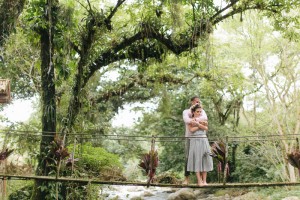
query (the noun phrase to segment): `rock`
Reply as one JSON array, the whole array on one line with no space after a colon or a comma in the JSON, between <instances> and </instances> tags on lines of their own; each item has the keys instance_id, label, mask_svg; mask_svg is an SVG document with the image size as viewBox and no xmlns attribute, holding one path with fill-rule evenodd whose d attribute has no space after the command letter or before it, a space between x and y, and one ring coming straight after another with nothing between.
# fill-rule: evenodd
<instances>
[{"instance_id":1,"label":"rock","mask_svg":"<svg viewBox=\"0 0 300 200\"><path fill-rule=\"evenodd\" d=\"M127 191L130 192L142 191L143 190L142 187L135 186L131 186L127 188Z\"/></svg>"},{"instance_id":2,"label":"rock","mask_svg":"<svg viewBox=\"0 0 300 200\"><path fill-rule=\"evenodd\" d=\"M145 191L143 195L144 197L148 197L153 196L155 195L148 191Z\"/></svg>"},{"instance_id":3,"label":"rock","mask_svg":"<svg viewBox=\"0 0 300 200\"><path fill-rule=\"evenodd\" d=\"M203 194L202 190L198 189L197 189L193 191L195 192L194 193L196 197L200 196L204 195Z\"/></svg>"},{"instance_id":4,"label":"rock","mask_svg":"<svg viewBox=\"0 0 300 200\"><path fill-rule=\"evenodd\" d=\"M300 200L300 198L296 196L289 196L291 197L286 197L281 200Z\"/></svg>"},{"instance_id":5,"label":"rock","mask_svg":"<svg viewBox=\"0 0 300 200\"><path fill-rule=\"evenodd\" d=\"M258 195L253 192L248 192L250 193L247 193L241 196L234 197L232 200L242 200L257 199L261 199Z\"/></svg>"},{"instance_id":6,"label":"rock","mask_svg":"<svg viewBox=\"0 0 300 200\"><path fill-rule=\"evenodd\" d=\"M131 200L143 200L143 198L139 196L135 196L131 198L129 199Z\"/></svg>"},{"instance_id":7,"label":"rock","mask_svg":"<svg viewBox=\"0 0 300 200\"><path fill-rule=\"evenodd\" d=\"M111 185L108 185L107 188L111 191L117 191L118 190L115 186Z\"/></svg>"},{"instance_id":8,"label":"rock","mask_svg":"<svg viewBox=\"0 0 300 200\"><path fill-rule=\"evenodd\" d=\"M169 195L167 199L168 200L196 200L196 196L193 191L192 189L187 188L183 188L174 193Z\"/></svg>"},{"instance_id":9,"label":"rock","mask_svg":"<svg viewBox=\"0 0 300 200\"><path fill-rule=\"evenodd\" d=\"M111 200L121 200L118 195L116 196L115 197L110 199Z\"/></svg>"},{"instance_id":10,"label":"rock","mask_svg":"<svg viewBox=\"0 0 300 200\"><path fill-rule=\"evenodd\" d=\"M209 199L213 199L215 197L214 194L208 194L207 197Z\"/></svg>"},{"instance_id":11,"label":"rock","mask_svg":"<svg viewBox=\"0 0 300 200\"><path fill-rule=\"evenodd\" d=\"M103 193L102 195L103 197L107 197L111 194L105 193Z\"/></svg>"},{"instance_id":12,"label":"rock","mask_svg":"<svg viewBox=\"0 0 300 200\"><path fill-rule=\"evenodd\" d=\"M211 198L209 199L214 200L230 200L231 199L229 195L227 193L225 196L221 196L215 197L217 196L211 196ZM247 200L251 200L253 199L249 199Z\"/></svg>"},{"instance_id":13,"label":"rock","mask_svg":"<svg viewBox=\"0 0 300 200\"><path fill-rule=\"evenodd\" d=\"M208 194L210 195L205 196L205 194L200 195L202 196L197 197L197 200L231 200L230 197L225 195L226 196L215 196L212 194ZM246 199L249 200L253 200L251 199Z\"/></svg>"},{"instance_id":14,"label":"rock","mask_svg":"<svg viewBox=\"0 0 300 200\"><path fill-rule=\"evenodd\" d=\"M230 200L230 195L229 194L225 194L225 198L224 196L225 200Z\"/></svg>"},{"instance_id":15,"label":"rock","mask_svg":"<svg viewBox=\"0 0 300 200\"><path fill-rule=\"evenodd\" d=\"M180 190L179 188L171 188L170 192L168 193L174 193Z\"/></svg>"}]
</instances>

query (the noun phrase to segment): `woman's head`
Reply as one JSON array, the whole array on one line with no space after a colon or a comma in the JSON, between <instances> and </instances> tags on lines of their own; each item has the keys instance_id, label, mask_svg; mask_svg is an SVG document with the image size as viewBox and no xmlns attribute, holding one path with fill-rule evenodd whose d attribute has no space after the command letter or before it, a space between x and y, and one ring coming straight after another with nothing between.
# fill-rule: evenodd
<instances>
[{"instance_id":1,"label":"woman's head","mask_svg":"<svg viewBox=\"0 0 300 200\"><path fill-rule=\"evenodd\" d=\"M193 117L196 116L200 116L201 112L202 112L202 108L200 104L196 104L192 106L191 109L191 110Z\"/></svg>"}]
</instances>

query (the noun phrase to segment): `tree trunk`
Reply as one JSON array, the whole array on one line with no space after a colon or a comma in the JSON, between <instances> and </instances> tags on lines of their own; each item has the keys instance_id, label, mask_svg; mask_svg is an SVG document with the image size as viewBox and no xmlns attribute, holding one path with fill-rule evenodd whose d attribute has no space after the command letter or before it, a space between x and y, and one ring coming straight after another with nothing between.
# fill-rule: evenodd
<instances>
[{"instance_id":1,"label":"tree trunk","mask_svg":"<svg viewBox=\"0 0 300 200\"><path fill-rule=\"evenodd\" d=\"M49 148L48 147L50 143L54 140L54 136L56 132L56 105L55 100L54 65L52 61L53 53L52 36L52 32L51 7L49 12L44 12L50 15L45 17L45 20L50 24L49 29L44 29L40 30L40 38L41 50L40 54L41 58L41 67L42 89L42 136L40 144L40 154L38 158L38 165L36 173L39 176L48 176L50 171L55 170L55 163L45 159L48 153ZM34 193L32 198L37 200L46 199L46 197L51 191L49 186L51 182L40 180L36 180ZM52 6L51 0L49 0L47 5L45 7L45 11L48 5ZM45 186L46 188L42 189L41 190L41 186Z\"/></svg>"},{"instance_id":2,"label":"tree trunk","mask_svg":"<svg viewBox=\"0 0 300 200\"><path fill-rule=\"evenodd\" d=\"M296 178L295 169L293 166L288 163L288 170L289 174L290 182L296 182Z\"/></svg>"},{"instance_id":3,"label":"tree trunk","mask_svg":"<svg viewBox=\"0 0 300 200\"><path fill-rule=\"evenodd\" d=\"M284 165L285 163L287 171L288 175L287 173L290 182L296 182L296 178L295 169L292 165L291 166L287 160L284 160ZM283 157L287 156L286 155L289 151L289 145L285 142L287 141L282 141L283 145L284 145L284 149L285 151L283 153Z\"/></svg>"}]
</instances>

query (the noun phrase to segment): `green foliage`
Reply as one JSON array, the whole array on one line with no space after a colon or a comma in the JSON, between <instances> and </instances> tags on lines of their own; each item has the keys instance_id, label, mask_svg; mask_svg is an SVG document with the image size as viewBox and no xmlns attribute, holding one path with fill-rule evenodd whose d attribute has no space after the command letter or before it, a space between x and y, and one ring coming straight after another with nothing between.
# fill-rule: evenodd
<instances>
[{"instance_id":1,"label":"green foliage","mask_svg":"<svg viewBox=\"0 0 300 200\"><path fill-rule=\"evenodd\" d=\"M177 98L173 98L172 93L166 93L169 95L163 98L158 107L158 112L155 114L145 114L142 121L137 127L139 132L144 135L153 135L166 136L183 137L184 135L184 125L182 119L182 112L188 104L189 100L182 95L178 95ZM159 173L166 171L180 172L183 170L184 156L184 140L177 142L159 142L159 158L160 162L158 168Z\"/></svg>"},{"instance_id":2,"label":"green foliage","mask_svg":"<svg viewBox=\"0 0 300 200\"><path fill-rule=\"evenodd\" d=\"M274 165L272 162L271 158L268 158L268 154L265 152L257 149L257 146L261 146L257 143L252 145L239 145L238 149L234 172L231 173L231 180L235 182L275 182L282 181L282 176L284 169L284 165L279 162Z\"/></svg>"},{"instance_id":3,"label":"green foliage","mask_svg":"<svg viewBox=\"0 0 300 200\"><path fill-rule=\"evenodd\" d=\"M135 130L131 130L136 134L184 137L184 126L181 115L183 110L188 107L189 98L195 94L200 96L209 117L209 136L223 138L227 135L235 135L239 125L240 113L245 95L252 93L257 89L257 84L262 83L255 73L260 72L265 57L260 55L269 55L275 51L269 40L262 37L266 32L271 33L270 27L259 29L262 24L257 24L244 32L239 23L234 29L243 33L244 38L256 33L257 38L250 38L249 46L241 42L241 37L234 34L229 42L213 44L209 42L202 46L198 45L207 39L207 37L191 38L204 31L210 33L212 25L222 20L222 16L229 17L239 10L257 8L274 15L279 12L281 18L275 23L279 30L289 27L286 32L289 38L297 38L297 32L293 25L298 25L297 12L290 17L286 15L296 5L300 4L296 1L276 1L276 9L273 0L240 1L230 9L224 11L229 14L217 13L222 9L213 1L156 1L149 0L132 2L122 5L115 13L111 13L113 4L107 3L100 11L98 2L60 1L54 1L56 6L51 14L55 17L53 23L53 59L56 75L55 83L57 93L53 95L57 102L57 115L59 129L75 118L73 129L77 131L97 128L101 134L110 132L110 120L125 103L138 101L144 102L154 97L159 105L156 113L146 114ZM44 80L40 80L40 71L39 44L40 38L36 33L43 29L48 31L50 25L45 21L47 5L41 1L29 1L15 33L9 37L1 55L0 74L11 78L15 95L21 97L30 97L36 94L44 94L40 87ZM83 145L81 159L79 165L98 174L106 167L122 168L118 157L92 145ZM175 142L166 141L158 143L161 162L158 170L182 172L184 159L184 140ZM251 163L242 161L237 163L236 177L245 171L252 176L243 178L244 181L255 180L267 173L274 174L279 172L278 168L283 166L277 162L273 168L267 168L272 162L261 163L257 157L254 161L260 166L253 174L249 173L256 169ZM124 156L124 160L136 155L141 148L139 144L128 142L109 142L105 144L95 141L103 146L116 145L109 147L109 151ZM260 132L273 131L275 126L268 126L271 119L264 116L272 109L263 99L260 108L264 109L259 118L266 123L257 124L252 118L248 126L254 125L252 131L261 128ZM240 69L251 64L257 64L251 77L245 77ZM36 151L36 137L31 145L20 143L22 150ZM295 120L285 120L289 126L282 126L286 130L292 130L291 125L296 124ZM114 81L104 79L110 77L108 73L116 73L120 76ZM18 141L27 140L32 138L19 136ZM280 107L288 108L290 100ZM286 76L287 80L293 80L294 76ZM258 47L250 50L245 50L245 47ZM266 82L274 75L268 74ZM240 15L244 22L245 12ZM274 53L286 52L280 49ZM241 128L242 135L247 130ZM255 17L247 16L251 21ZM289 43L281 45L289 47ZM78 115L74 110L79 109ZM197 45L197 49L190 50ZM285 70L279 72L284 75ZM250 111L245 116L250 116ZM123 134L129 135L130 131ZM138 31L144 31L137 35ZM228 3L235 1L224 1ZM259 116L256 112L255 117Z\"/></svg>"},{"instance_id":4,"label":"green foliage","mask_svg":"<svg viewBox=\"0 0 300 200\"><path fill-rule=\"evenodd\" d=\"M70 183L68 184L67 185L67 191L66 200L82 199L93 200L98 200L99 198L99 189L100 191L99 185L95 185L88 183L88 184Z\"/></svg>"},{"instance_id":5,"label":"green foliage","mask_svg":"<svg viewBox=\"0 0 300 200\"><path fill-rule=\"evenodd\" d=\"M39 70L37 67L39 63L38 58L39 52L35 45L31 44L26 35L21 29L17 28L18 30L15 34L11 35L11 39L6 42L4 47L6 51L0 52L3 59L0 63L0 73L2 78L6 78L10 79L11 83L11 87L12 95L13 99L22 98L26 99L32 97L36 95L37 89L35 83L40 79L36 77L39 76ZM31 80L34 76L35 81Z\"/></svg>"},{"instance_id":6,"label":"green foliage","mask_svg":"<svg viewBox=\"0 0 300 200\"><path fill-rule=\"evenodd\" d=\"M150 147L150 140L148 141L137 141L138 137L132 137L136 135L138 136L141 134L134 129L134 128L121 127L118 127L111 129L111 132L119 136L125 140L119 140L109 139L114 137L100 139L102 140L97 143L102 145L101 146L109 152L119 155L122 163L123 165L127 165L134 164L131 162L135 162L135 159L139 159L141 155L141 152L149 151ZM131 170L135 169L133 165ZM137 162L135 166L138 166Z\"/></svg>"},{"instance_id":7,"label":"green foliage","mask_svg":"<svg viewBox=\"0 0 300 200\"><path fill-rule=\"evenodd\" d=\"M161 171L180 172L183 170L185 160L184 151L184 139L181 140L183 141L173 142L163 142L159 143L161 144L162 151L160 155L160 161L159 168ZM161 119L163 123L161 125L161 129L160 133L164 133L160 135L179 137L184 137L184 125L181 121L177 120L176 121L171 119Z\"/></svg>"},{"instance_id":8,"label":"green foliage","mask_svg":"<svg viewBox=\"0 0 300 200\"><path fill-rule=\"evenodd\" d=\"M8 193L9 191L8 199L11 200L21 200L19 199L25 200L29 200L31 199L31 195L33 190L33 185L32 181L23 181L13 180L12 182L8 182ZM14 184L11 184L12 183Z\"/></svg>"},{"instance_id":9,"label":"green foliage","mask_svg":"<svg viewBox=\"0 0 300 200\"><path fill-rule=\"evenodd\" d=\"M255 192L255 193L260 195L261 197L262 195L262 199L264 199L281 200L287 197L299 197L300 195L300 187L298 186L294 186L292 187L286 187L280 188L276 187L272 188L257 188Z\"/></svg>"},{"instance_id":10,"label":"green foliage","mask_svg":"<svg viewBox=\"0 0 300 200\"><path fill-rule=\"evenodd\" d=\"M42 29L40 28L46 29L48 26L45 20L43 19L47 16L45 14L46 2L41 1L37 0L33 0L35 1L31 1L31 3L26 5L28 6L27 11L28 12L25 18L29 22L29 27L34 30L35 28L35 30Z\"/></svg>"},{"instance_id":11,"label":"green foliage","mask_svg":"<svg viewBox=\"0 0 300 200\"><path fill-rule=\"evenodd\" d=\"M37 159L37 155L39 151L38 145L40 142L40 137L38 134L38 129L39 123L36 123L34 119L33 118L30 124L24 123L13 123L9 126L11 127L6 127L6 131L3 131L0 135L1 139L3 139L4 143L3 142L3 147L9 148L13 148L14 150L14 154L18 156L22 156L22 158L27 165L33 167L35 166Z\"/></svg>"},{"instance_id":12,"label":"green foliage","mask_svg":"<svg viewBox=\"0 0 300 200\"><path fill-rule=\"evenodd\" d=\"M138 167L140 160L140 159L136 157L132 157L131 159L127 159L126 162L124 169L124 175L128 181L132 181L134 182L142 180L145 178L143 173L142 169Z\"/></svg>"},{"instance_id":13,"label":"green foliage","mask_svg":"<svg viewBox=\"0 0 300 200\"><path fill-rule=\"evenodd\" d=\"M103 171L110 168L115 169L119 169L117 170L122 171L123 167L119 160L119 157L116 155L108 152L104 149L100 147L94 147L89 143L83 144L81 149L82 151L79 156L75 154L75 158L79 158L79 160L77 164L78 166L84 168L84 169L93 173L96 175L98 175Z\"/></svg>"}]
</instances>

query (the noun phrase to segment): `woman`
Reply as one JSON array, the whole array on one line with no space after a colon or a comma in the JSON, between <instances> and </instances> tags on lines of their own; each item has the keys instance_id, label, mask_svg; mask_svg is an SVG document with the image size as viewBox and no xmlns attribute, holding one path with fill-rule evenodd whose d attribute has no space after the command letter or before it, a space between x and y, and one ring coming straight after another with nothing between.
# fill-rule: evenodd
<instances>
[{"instance_id":1,"label":"woman","mask_svg":"<svg viewBox=\"0 0 300 200\"><path fill-rule=\"evenodd\" d=\"M206 181L207 176L207 172L213 170L213 161L211 155L210 147L206 134L207 129L208 131L207 123L199 123L197 119L201 115L202 109L202 107L198 104L197 104L191 107L192 116L192 120L196 123L192 123L188 125L188 127L190 134L189 136L190 144L188 159L187 167L187 171L193 172L197 172L196 173L198 184L199 186L203 186L208 185Z\"/></svg>"}]
</instances>

